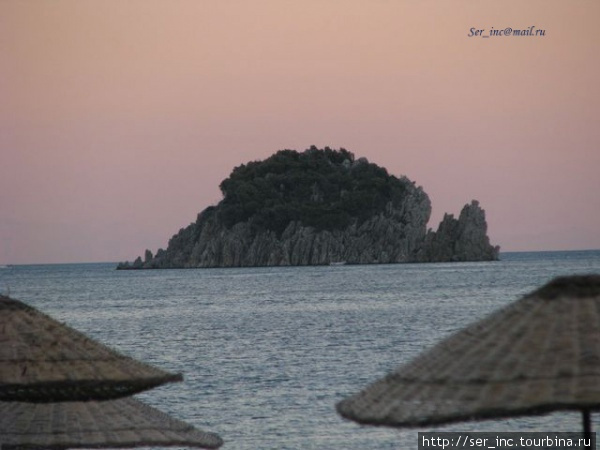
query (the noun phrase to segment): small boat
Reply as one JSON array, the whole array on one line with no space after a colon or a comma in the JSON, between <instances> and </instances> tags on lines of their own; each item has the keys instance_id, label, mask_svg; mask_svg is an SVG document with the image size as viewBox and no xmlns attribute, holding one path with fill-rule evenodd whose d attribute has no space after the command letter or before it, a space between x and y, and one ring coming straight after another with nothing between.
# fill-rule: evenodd
<instances>
[{"instance_id":1,"label":"small boat","mask_svg":"<svg viewBox=\"0 0 600 450\"><path fill-rule=\"evenodd\" d=\"M337 266L344 265L347 263L344 261L333 261L328 264L331 266Z\"/></svg>"}]
</instances>

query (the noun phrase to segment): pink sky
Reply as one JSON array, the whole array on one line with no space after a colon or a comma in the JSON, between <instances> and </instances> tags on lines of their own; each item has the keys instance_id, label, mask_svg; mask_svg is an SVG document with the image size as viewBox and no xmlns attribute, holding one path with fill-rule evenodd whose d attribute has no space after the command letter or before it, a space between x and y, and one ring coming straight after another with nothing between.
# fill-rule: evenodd
<instances>
[{"instance_id":1,"label":"pink sky","mask_svg":"<svg viewBox=\"0 0 600 450\"><path fill-rule=\"evenodd\" d=\"M457 214L465 203L477 198L486 211L491 240L505 251L600 249L600 1L588 0L471 1L384 0L216 1L4 0L0 2L0 264L131 260L148 248L164 247L177 230L195 220L197 212L220 200L219 184L237 164L264 158L282 148L305 150L309 145L343 147L423 186L434 206L430 226L436 228L444 212ZM528 28L545 29L545 37L468 37L469 29Z\"/></svg>"}]
</instances>

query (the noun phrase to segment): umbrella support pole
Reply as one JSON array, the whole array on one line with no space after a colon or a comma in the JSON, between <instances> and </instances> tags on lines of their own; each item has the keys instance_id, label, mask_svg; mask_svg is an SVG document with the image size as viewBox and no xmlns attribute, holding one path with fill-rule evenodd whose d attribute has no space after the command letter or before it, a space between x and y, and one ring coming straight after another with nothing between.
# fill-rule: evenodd
<instances>
[{"instance_id":1,"label":"umbrella support pole","mask_svg":"<svg viewBox=\"0 0 600 450\"><path fill-rule=\"evenodd\" d=\"M583 421L584 439L590 439L590 443L592 438L591 423L591 411L589 410L584 410L582 411ZM588 446L590 447L585 447L591 449L592 445Z\"/></svg>"}]
</instances>

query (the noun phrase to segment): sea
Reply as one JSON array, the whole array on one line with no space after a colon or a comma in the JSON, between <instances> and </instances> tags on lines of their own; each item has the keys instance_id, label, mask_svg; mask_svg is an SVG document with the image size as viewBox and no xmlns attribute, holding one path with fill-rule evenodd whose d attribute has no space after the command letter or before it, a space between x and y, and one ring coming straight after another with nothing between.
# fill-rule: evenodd
<instances>
[{"instance_id":1,"label":"sea","mask_svg":"<svg viewBox=\"0 0 600 450\"><path fill-rule=\"evenodd\" d=\"M135 396L151 405L198 428L217 433L225 440L224 449L325 449L342 450L375 449L417 449L418 432L433 431L552 432L582 430L579 412L562 412L541 416L459 423L441 427L399 429L358 425L337 415L335 405L458 330L517 299L560 275L600 273L600 251L550 252L502 253L498 262L248 268L116 271L116 263L1 266L0 271L0 293L19 299L129 356L184 375L184 382L168 384ZM600 413L592 415L593 427L599 427Z\"/></svg>"}]
</instances>

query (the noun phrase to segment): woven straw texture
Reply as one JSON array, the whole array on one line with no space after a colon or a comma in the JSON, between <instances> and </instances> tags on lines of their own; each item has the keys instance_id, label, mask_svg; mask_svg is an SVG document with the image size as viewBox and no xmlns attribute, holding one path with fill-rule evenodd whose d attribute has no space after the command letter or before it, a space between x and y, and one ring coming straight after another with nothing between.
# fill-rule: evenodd
<instances>
[{"instance_id":1,"label":"woven straw texture","mask_svg":"<svg viewBox=\"0 0 600 450\"><path fill-rule=\"evenodd\" d=\"M591 275L560 278L448 338L384 378L374 383L356 395L337 403L337 410L342 416L364 424L398 426L423 426L461 421L544 413L557 410L600 410L600 276Z\"/></svg>"},{"instance_id":2,"label":"woven straw texture","mask_svg":"<svg viewBox=\"0 0 600 450\"><path fill-rule=\"evenodd\" d=\"M120 354L19 301L0 296L0 401L25 401L40 402L94 400L112 399L130 395L165 383L182 380L182 375L169 373Z\"/></svg>"},{"instance_id":3,"label":"woven straw texture","mask_svg":"<svg viewBox=\"0 0 600 450\"><path fill-rule=\"evenodd\" d=\"M46 449L127 447L146 446L181 446L207 448L213 449L221 446L223 442L218 435L201 431L160 411L132 398L99 402L77 402L43 403L0 402L0 447L4 450L42 448Z\"/></svg>"}]
</instances>

